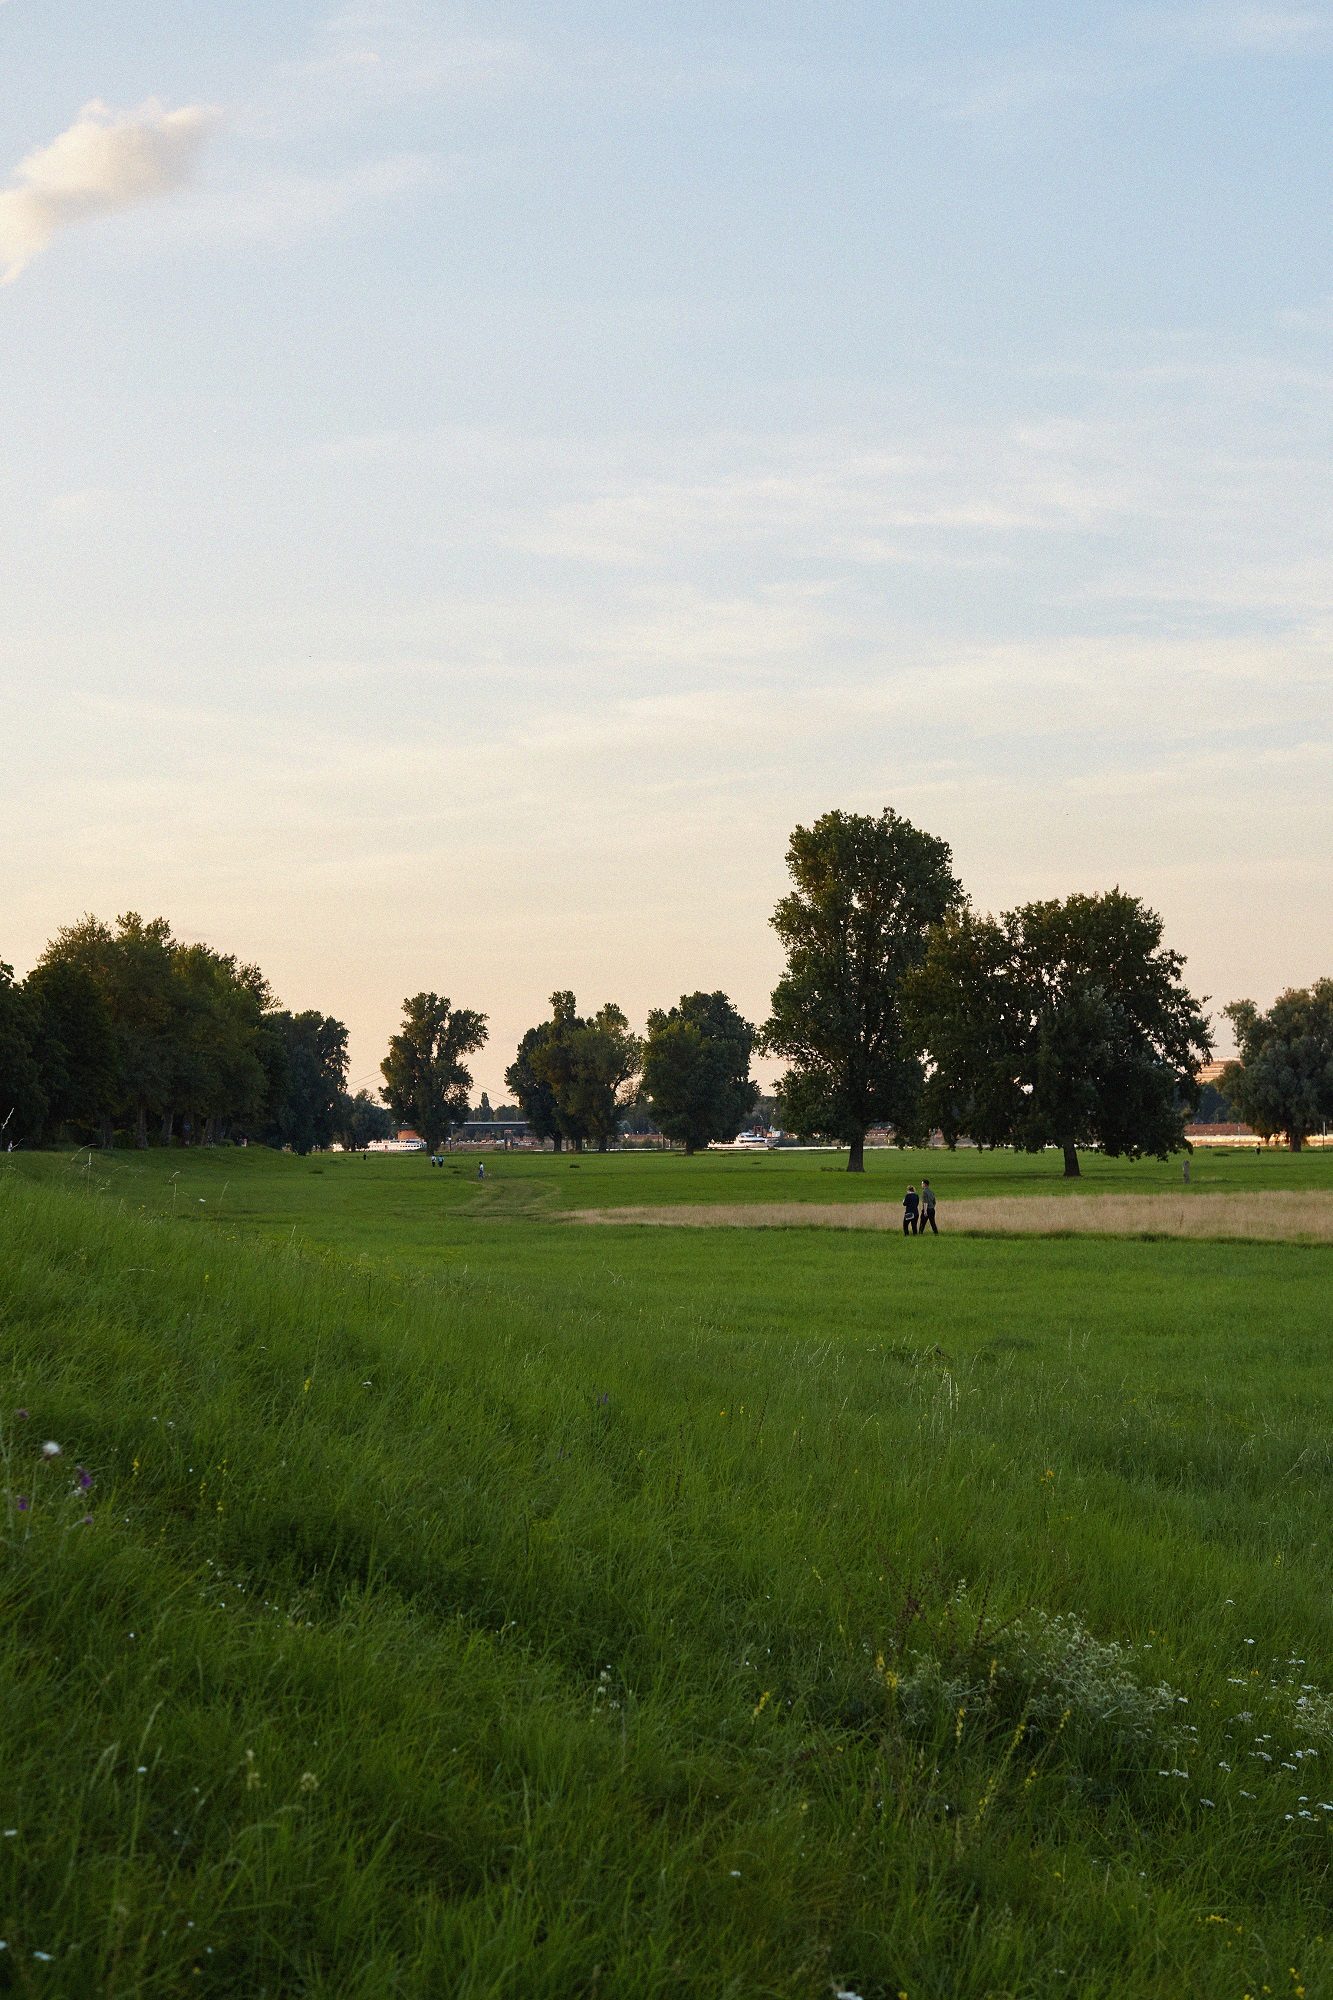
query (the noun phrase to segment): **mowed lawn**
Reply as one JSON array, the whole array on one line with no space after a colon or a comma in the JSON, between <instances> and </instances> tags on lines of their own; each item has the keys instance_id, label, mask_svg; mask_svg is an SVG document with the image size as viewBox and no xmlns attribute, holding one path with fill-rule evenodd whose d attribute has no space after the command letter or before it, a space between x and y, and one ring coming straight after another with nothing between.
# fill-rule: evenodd
<instances>
[{"instance_id":1,"label":"mowed lawn","mask_svg":"<svg viewBox=\"0 0 1333 2000\"><path fill-rule=\"evenodd\" d=\"M1057 1157L875 1155L862 1185L825 1157L489 1159L483 1187L471 1161L295 1159L230 1152L15 1160L0 1177L6 1511L0 1975L27 1992L823 1996L1149 1995L1332 1992L1333 1636L1328 1505L1333 1485L1333 1248L1285 1244L856 1235L823 1230L585 1230L558 1219L571 1207L892 1198L925 1167L948 1199L1060 1187ZM1195 1158L1192 1188L1330 1188L1333 1157ZM1085 1191L1178 1191L1179 1166L1088 1161Z\"/></svg>"}]
</instances>

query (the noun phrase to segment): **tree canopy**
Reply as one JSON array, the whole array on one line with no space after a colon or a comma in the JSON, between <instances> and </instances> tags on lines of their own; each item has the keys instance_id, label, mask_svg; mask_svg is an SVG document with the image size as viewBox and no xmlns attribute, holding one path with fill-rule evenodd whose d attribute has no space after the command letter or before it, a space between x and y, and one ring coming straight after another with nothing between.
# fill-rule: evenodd
<instances>
[{"instance_id":1,"label":"tree canopy","mask_svg":"<svg viewBox=\"0 0 1333 2000\"><path fill-rule=\"evenodd\" d=\"M1246 1122L1263 1136L1285 1135L1292 1150L1300 1151L1309 1136L1333 1120L1333 978L1323 978L1309 988L1285 990L1265 1013L1248 1000L1236 1001L1223 1010L1236 1035L1239 1057L1223 1072L1222 1085L1228 1097L1239 1107Z\"/></svg>"},{"instance_id":2,"label":"tree canopy","mask_svg":"<svg viewBox=\"0 0 1333 2000\"><path fill-rule=\"evenodd\" d=\"M1183 958L1162 946L1162 920L1137 898L1118 890L1033 903L996 917L956 912L939 928L909 986L910 1011L932 1062L925 1111L951 1144L964 1133L980 1144L1035 1151L1052 1144L1062 1147L1067 1177L1079 1174L1078 1149L1095 1144L1113 1156L1167 1155L1184 1144L1184 1122L1197 1097L1196 1071L1211 1049L1205 1016L1182 982Z\"/></svg>"},{"instance_id":3,"label":"tree canopy","mask_svg":"<svg viewBox=\"0 0 1333 2000\"><path fill-rule=\"evenodd\" d=\"M454 1009L450 1001L432 992L422 992L403 1000L403 1027L391 1040L389 1052L381 1065L385 1099L397 1118L417 1131L432 1153L438 1150L453 1127L466 1121L473 1078L461 1059L483 1047L487 1039L486 1015L466 1009Z\"/></svg>"},{"instance_id":4,"label":"tree canopy","mask_svg":"<svg viewBox=\"0 0 1333 2000\"><path fill-rule=\"evenodd\" d=\"M748 1072L756 1033L723 992L684 994L676 1007L649 1012L643 1058L643 1089L651 1103L653 1117L663 1134L683 1145L688 1155L712 1141L733 1138L759 1096Z\"/></svg>"},{"instance_id":5,"label":"tree canopy","mask_svg":"<svg viewBox=\"0 0 1333 2000\"><path fill-rule=\"evenodd\" d=\"M786 858L794 889L777 904L772 923L787 951L787 969L772 994L770 1017L760 1032L759 1046L791 1063L780 1085L785 1121L796 1130L828 1134L849 1143L849 1171L864 1171L864 1134L873 1123L888 1123L902 1141L919 1131L923 1072L919 1048L903 1016L903 980L924 958L929 932L963 901L947 844L887 809L877 817L833 811L792 833Z\"/></svg>"}]
</instances>

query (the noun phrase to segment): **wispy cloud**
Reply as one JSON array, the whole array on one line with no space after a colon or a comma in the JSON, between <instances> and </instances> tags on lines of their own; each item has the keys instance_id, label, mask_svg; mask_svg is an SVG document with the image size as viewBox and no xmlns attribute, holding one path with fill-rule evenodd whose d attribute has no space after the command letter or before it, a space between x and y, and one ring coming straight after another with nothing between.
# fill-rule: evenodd
<instances>
[{"instance_id":1,"label":"wispy cloud","mask_svg":"<svg viewBox=\"0 0 1333 2000\"><path fill-rule=\"evenodd\" d=\"M309 57L285 73L286 86L298 85L306 119L381 111L415 98L476 97L521 81L537 64L532 46L518 37L465 35L443 26L430 10L413 0L378 0L345 8L324 23Z\"/></svg>"},{"instance_id":2,"label":"wispy cloud","mask_svg":"<svg viewBox=\"0 0 1333 2000\"><path fill-rule=\"evenodd\" d=\"M207 202L193 203L178 219L177 229L185 236L282 245L305 235L326 231L437 180L446 167L431 154L407 153L378 158L372 157L321 172L299 172L283 169L231 178L214 187Z\"/></svg>"},{"instance_id":3,"label":"wispy cloud","mask_svg":"<svg viewBox=\"0 0 1333 2000\"><path fill-rule=\"evenodd\" d=\"M1310 48L1327 38L1332 24L1326 10L1224 4L1167 9L1139 15L1134 27L1141 38L1201 55L1294 52Z\"/></svg>"},{"instance_id":4,"label":"wispy cloud","mask_svg":"<svg viewBox=\"0 0 1333 2000\"><path fill-rule=\"evenodd\" d=\"M11 282L66 226L116 212L176 189L189 180L204 141L218 114L209 107L194 105L171 110L152 100L132 112L118 114L98 100L85 106L74 123L49 144L26 155L15 169L11 185L0 193L0 261L4 263L3 282Z\"/></svg>"}]
</instances>

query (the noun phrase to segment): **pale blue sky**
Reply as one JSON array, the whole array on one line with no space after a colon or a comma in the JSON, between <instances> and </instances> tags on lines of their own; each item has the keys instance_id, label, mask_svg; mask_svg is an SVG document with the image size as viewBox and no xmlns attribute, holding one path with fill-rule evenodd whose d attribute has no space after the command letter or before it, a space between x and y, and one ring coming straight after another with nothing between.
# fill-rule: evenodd
<instances>
[{"instance_id":1,"label":"pale blue sky","mask_svg":"<svg viewBox=\"0 0 1333 2000\"><path fill-rule=\"evenodd\" d=\"M7 784L0 954L25 968L60 921L137 906L264 964L289 1005L323 1005L352 1024L355 1078L372 1076L404 992L429 985L491 1013L496 1038L477 1071L494 1095L515 1040L556 985L642 1013L697 985L724 986L758 1019L778 964L768 927L789 826L829 806L896 807L947 839L980 905L1121 882L1159 906L1201 992L1259 997L1333 969L1330 140L1333 14L1327 7L751 4L371 5L363 7L0 4L0 412L0 722Z\"/></svg>"}]
</instances>

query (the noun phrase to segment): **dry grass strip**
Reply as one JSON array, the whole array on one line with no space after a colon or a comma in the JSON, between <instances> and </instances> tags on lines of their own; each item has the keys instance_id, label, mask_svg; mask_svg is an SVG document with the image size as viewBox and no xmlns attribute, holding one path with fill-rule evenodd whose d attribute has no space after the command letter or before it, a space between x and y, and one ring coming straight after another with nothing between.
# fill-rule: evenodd
<instances>
[{"instance_id":1,"label":"dry grass strip","mask_svg":"<svg viewBox=\"0 0 1333 2000\"><path fill-rule=\"evenodd\" d=\"M1093 1235L1333 1242L1333 1192L1257 1191L1252 1194L1153 1194L1144 1196L1080 1194L1016 1197L976 1197L941 1203L938 1213L941 1233L977 1235ZM695 1228L800 1228L901 1231L902 1208L895 1204L849 1202L844 1204L772 1203L623 1207L573 1212L566 1219L587 1224L638 1225Z\"/></svg>"}]
</instances>

